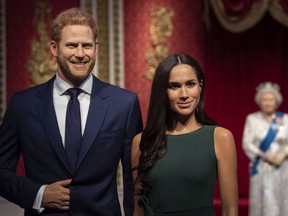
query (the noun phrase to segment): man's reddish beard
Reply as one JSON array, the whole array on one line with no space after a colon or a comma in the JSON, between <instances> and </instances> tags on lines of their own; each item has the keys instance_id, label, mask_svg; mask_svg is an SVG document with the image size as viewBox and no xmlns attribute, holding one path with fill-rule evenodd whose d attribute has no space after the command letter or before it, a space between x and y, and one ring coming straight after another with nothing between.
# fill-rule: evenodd
<instances>
[{"instance_id":1,"label":"man's reddish beard","mask_svg":"<svg viewBox=\"0 0 288 216\"><path fill-rule=\"evenodd\" d=\"M81 85L84 80L88 77L90 73L93 69L95 65L96 61L95 59L92 61L86 73L82 75L76 75L72 73L71 72L68 65L66 59L64 62L60 57L57 59L59 68L64 76L65 76L65 78L75 86L77 86Z\"/></svg>"}]
</instances>

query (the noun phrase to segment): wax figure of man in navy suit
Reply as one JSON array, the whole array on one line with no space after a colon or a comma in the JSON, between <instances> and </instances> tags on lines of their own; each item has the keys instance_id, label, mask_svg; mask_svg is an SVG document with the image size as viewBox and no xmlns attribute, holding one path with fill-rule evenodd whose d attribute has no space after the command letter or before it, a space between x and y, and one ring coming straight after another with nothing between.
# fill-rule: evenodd
<instances>
[{"instance_id":1,"label":"wax figure of man in navy suit","mask_svg":"<svg viewBox=\"0 0 288 216\"><path fill-rule=\"evenodd\" d=\"M121 215L119 202L117 194L116 177L118 164L120 159L123 167L124 201L125 215L132 215L133 207L133 186L131 178L130 146L133 136L142 130L142 119L138 99L135 93L104 83L91 74L95 62L98 45L97 39L98 33L95 21L90 15L76 8L72 8L59 14L52 24L52 31L51 52L57 59L58 68L55 76L48 82L17 93L12 96L0 127L0 195L25 209L25 215L49 215L104 216ZM75 110L79 109L80 123L77 127L81 130L80 135L81 143L77 158L71 161L69 158L72 153L67 151L68 147L71 143L77 143L77 133L71 133L67 126L68 106L71 97L69 92L70 88L77 89L76 101L73 106ZM20 152L23 156L26 173L25 177L16 176L15 171ZM72 126L78 125L76 120Z\"/></svg>"}]
</instances>

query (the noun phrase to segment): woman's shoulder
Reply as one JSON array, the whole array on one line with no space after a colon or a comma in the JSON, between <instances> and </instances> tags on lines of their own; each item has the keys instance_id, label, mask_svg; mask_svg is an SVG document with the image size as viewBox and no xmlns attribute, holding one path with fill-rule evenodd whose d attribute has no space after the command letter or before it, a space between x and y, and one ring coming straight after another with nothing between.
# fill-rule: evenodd
<instances>
[{"instance_id":1,"label":"woman's shoulder","mask_svg":"<svg viewBox=\"0 0 288 216\"><path fill-rule=\"evenodd\" d=\"M214 143L215 147L224 147L224 148L228 146L234 146L235 144L234 137L231 131L223 127L216 127L214 133Z\"/></svg>"},{"instance_id":2,"label":"woman's shoulder","mask_svg":"<svg viewBox=\"0 0 288 216\"><path fill-rule=\"evenodd\" d=\"M131 160L133 167L134 167L138 166L139 162L140 152L140 144L142 132L138 134L133 138L131 152Z\"/></svg>"},{"instance_id":3,"label":"woman's shoulder","mask_svg":"<svg viewBox=\"0 0 288 216\"><path fill-rule=\"evenodd\" d=\"M138 150L139 147L142 135L142 132L134 136L132 143L133 148L137 148Z\"/></svg>"},{"instance_id":4,"label":"woman's shoulder","mask_svg":"<svg viewBox=\"0 0 288 216\"><path fill-rule=\"evenodd\" d=\"M283 113L283 124L288 125L288 113Z\"/></svg>"},{"instance_id":5,"label":"woman's shoulder","mask_svg":"<svg viewBox=\"0 0 288 216\"><path fill-rule=\"evenodd\" d=\"M214 135L215 139L227 139L232 137L233 139L233 135L231 131L223 127L218 126L216 127L215 128Z\"/></svg>"},{"instance_id":6,"label":"woman's shoulder","mask_svg":"<svg viewBox=\"0 0 288 216\"><path fill-rule=\"evenodd\" d=\"M246 118L258 118L262 116L261 111L257 111L255 112L249 113Z\"/></svg>"},{"instance_id":7,"label":"woman's shoulder","mask_svg":"<svg viewBox=\"0 0 288 216\"><path fill-rule=\"evenodd\" d=\"M138 133L138 134L134 136L133 141L135 140L136 141L140 142L142 136L142 132Z\"/></svg>"},{"instance_id":8,"label":"woman's shoulder","mask_svg":"<svg viewBox=\"0 0 288 216\"><path fill-rule=\"evenodd\" d=\"M234 137L231 131L225 128L221 127L216 127L214 133L214 140L215 152L218 159L223 157L222 156L224 155L235 152L235 144Z\"/></svg>"},{"instance_id":9,"label":"woman's shoulder","mask_svg":"<svg viewBox=\"0 0 288 216\"><path fill-rule=\"evenodd\" d=\"M288 113L284 112L282 112L283 116L283 117L288 118Z\"/></svg>"}]
</instances>

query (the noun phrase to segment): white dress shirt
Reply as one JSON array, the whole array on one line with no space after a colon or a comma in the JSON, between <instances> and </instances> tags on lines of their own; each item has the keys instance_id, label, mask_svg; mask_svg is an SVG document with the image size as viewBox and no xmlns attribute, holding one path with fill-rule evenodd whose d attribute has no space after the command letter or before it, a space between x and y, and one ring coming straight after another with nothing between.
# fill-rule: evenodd
<instances>
[{"instance_id":1,"label":"white dress shirt","mask_svg":"<svg viewBox=\"0 0 288 216\"><path fill-rule=\"evenodd\" d=\"M65 131L66 115L67 107L70 97L66 91L70 88L74 88L63 80L56 74L56 77L54 82L53 91L53 102L57 120L58 125L62 139L63 145L65 149ZM83 135L85 128L88 113L89 109L93 82L93 77L91 73L79 87L83 90L79 95L78 98L80 106L81 118L81 125L82 135ZM44 191L47 185L42 185L38 192L33 205L33 209L37 210L40 213L45 209L41 207L41 205Z\"/></svg>"}]
</instances>

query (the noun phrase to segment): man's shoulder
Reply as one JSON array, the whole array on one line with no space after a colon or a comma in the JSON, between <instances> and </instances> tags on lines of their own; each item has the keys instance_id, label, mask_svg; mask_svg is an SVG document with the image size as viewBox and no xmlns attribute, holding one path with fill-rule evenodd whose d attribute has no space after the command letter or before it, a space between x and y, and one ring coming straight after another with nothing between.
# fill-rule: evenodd
<instances>
[{"instance_id":1,"label":"man's shoulder","mask_svg":"<svg viewBox=\"0 0 288 216\"><path fill-rule=\"evenodd\" d=\"M47 91L52 84L53 87L53 82L54 81L50 80L46 82L38 85L29 87L16 92L11 96L14 98L26 98L32 97L36 95L40 92Z\"/></svg>"},{"instance_id":2,"label":"man's shoulder","mask_svg":"<svg viewBox=\"0 0 288 216\"><path fill-rule=\"evenodd\" d=\"M42 89L47 87L47 83L42 83L44 84L34 85L36 86L31 86L16 93L26 93L28 94L32 92L36 92Z\"/></svg>"},{"instance_id":3,"label":"man's shoulder","mask_svg":"<svg viewBox=\"0 0 288 216\"><path fill-rule=\"evenodd\" d=\"M95 84L96 85L101 85L101 91L106 94L110 96L119 97L120 95L123 96L132 96L136 95L136 93L132 91L119 86L114 85L100 80L96 78L97 80Z\"/></svg>"}]
</instances>

